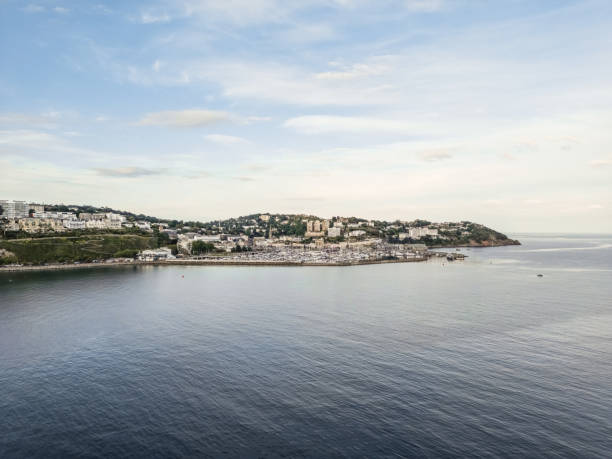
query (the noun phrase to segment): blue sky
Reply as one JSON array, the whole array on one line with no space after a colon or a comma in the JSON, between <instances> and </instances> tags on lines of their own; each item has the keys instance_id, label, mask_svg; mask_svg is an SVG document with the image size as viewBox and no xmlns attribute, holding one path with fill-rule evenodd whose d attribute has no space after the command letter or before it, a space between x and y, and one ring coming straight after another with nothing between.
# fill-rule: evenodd
<instances>
[{"instance_id":1,"label":"blue sky","mask_svg":"<svg viewBox=\"0 0 612 459\"><path fill-rule=\"evenodd\" d=\"M353 0L274 0L36 1L0 0L0 197L41 202L90 203L174 218L209 220L261 211L360 216L385 219L475 220L505 231L612 232L612 3L607 1Z\"/></svg>"}]
</instances>

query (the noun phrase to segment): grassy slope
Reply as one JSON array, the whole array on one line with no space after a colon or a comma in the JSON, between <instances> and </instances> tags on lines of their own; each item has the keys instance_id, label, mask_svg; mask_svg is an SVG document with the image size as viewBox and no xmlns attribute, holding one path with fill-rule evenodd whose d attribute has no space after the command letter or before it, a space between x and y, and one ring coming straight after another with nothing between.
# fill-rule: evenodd
<instances>
[{"instance_id":1,"label":"grassy slope","mask_svg":"<svg viewBox=\"0 0 612 459\"><path fill-rule=\"evenodd\" d=\"M112 257L115 253L125 249L143 249L155 247L156 242L155 238L135 235L100 234L75 237L55 237L32 239L0 240L0 247L14 253L19 263L49 263L56 262L89 261L96 259L104 259Z\"/></svg>"}]
</instances>

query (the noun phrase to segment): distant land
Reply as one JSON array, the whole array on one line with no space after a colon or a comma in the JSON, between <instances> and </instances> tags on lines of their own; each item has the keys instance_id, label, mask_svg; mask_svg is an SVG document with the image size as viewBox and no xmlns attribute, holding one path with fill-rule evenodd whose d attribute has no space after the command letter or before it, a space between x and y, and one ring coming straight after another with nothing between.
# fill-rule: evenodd
<instances>
[{"instance_id":1,"label":"distant land","mask_svg":"<svg viewBox=\"0 0 612 459\"><path fill-rule=\"evenodd\" d=\"M23 201L0 201L0 265L32 265L136 260L155 261L206 259L212 262L303 264L351 264L361 262L392 261L412 261L424 259L429 248L460 247L486 247L521 244L504 234L480 224L468 221L452 222L432 222L420 219L387 221L337 216L326 218L303 214L256 213L239 217L206 222L159 218L110 208L85 205L43 204L28 204Z\"/></svg>"}]
</instances>

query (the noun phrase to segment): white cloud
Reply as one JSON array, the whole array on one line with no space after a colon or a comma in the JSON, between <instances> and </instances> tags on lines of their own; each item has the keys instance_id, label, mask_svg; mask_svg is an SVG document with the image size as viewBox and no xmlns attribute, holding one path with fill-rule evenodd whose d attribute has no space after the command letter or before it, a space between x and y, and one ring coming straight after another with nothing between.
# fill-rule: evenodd
<instances>
[{"instance_id":1,"label":"white cloud","mask_svg":"<svg viewBox=\"0 0 612 459\"><path fill-rule=\"evenodd\" d=\"M155 60L152 66L152 67L155 72L159 72L162 67L164 64L163 62L159 60Z\"/></svg>"},{"instance_id":2,"label":"white cloud","mask_svg":"<svg viewBox=\"0 0 612 459\"><path fill-rule=\"evenodd\" d=\"M323 115L309 115L292 118L285 121L284 126L308 134L317 134L337 132L357 133L370 132L386 132L406 134L406 135L415 133L417 126L413 124L400 120L374 118L366 117L333 116Z\"/></svg>"},{"instance_id":3,"label":"white cloud","mask_svg":"<svg viewBox=\"0 0 612 459\"><path fill-rule=\"evenodd\" d=\"M46 145L52 146L59 143L60 139L54 135L43 132L28 130L16 130L10 131L6 130L4 131L0 131L0 145L7 145L15 147L34 148L40 148Z\"/></svg>"},{"instance_id":4,"label":"white cloud","mask_svg":"<svg viewBox=\"0 0 612 459\"><path fill-rule=\"evenodd\" d=\"M184 0L182 3L183 13L188 16L198 16L208 21L224 21L232 23L239 26L255 23L274 22L279 22L288 18L292 12L304 5L305 3L292 0L226 0L222 1L212 0Z\"/></svg>"},{"instance_id":5,"label":"white cloud","mask_svg":"<svg viewBox=\"0 0 612 459\"><path fill-rule=\"evenodd\" d=\"M212 142L223 145L234 145L245 144L250 143L245 139L240 137L228 135L216 134L210 134L205 136L206 139Z\"/></svg>"},{"instance_id":6,"label":"white cloud","mask_svg":"<svg viewBox=\"0 0 612 459\"><path fill-rule=\"evenodd\" d=\"M383 82L359 79L321 78L305 69L295 66L281 64L277 62L252 62L239 60L213 62L205 66L197 63L183 67L182 72L174 74L174 80L178 83L182 81L210 81L220 85L224 96L233 99L246 99L259 100L286 105L319 105L323 106L336 105L354 106L363 105L378 105L397 102L399 95L394 86Z\"/></svg>"},{"instance_id":7,"label":"white cloud","mask_svg":"<svg viewBox=\"0 0 612 459\"><path fill-rule=\"evenodd\" d=\"M327 41L337 38L336 30L330 25L326 24L299 24L292 27L282 34L284 39L291 42L304 44L305 43L311 43Z\"/></svg>"},{"instance_id":8,"label":"white cloud","mask_svg":"<svg viewBox=\"0 0 612 459\"><path fill-rule=\"evenodd\" d=\"M214 22L230 23L235 26L241 27L253 24L276 23L290 23L300 13L314 8L341 9L355 10L360 9L368 11L378 6L378 2L363 0L226 0L183 0L176 2L167 0L155 3L152 9L142 14L157 18L160 6L171 9L173 17L194 17L203 21L207 24ZM388 0L386 4L400 12L405 11L411 13L435 12L443 9L445 5L444 0Z\"/></svg>"},{"instance_id":9,"label":"white cloud","mask_svg":"<svg viewBox=\"0 0 612 459\"><path fill-rule=\"evenodd\" d=\"M166 13L156 14L149 12L143 12L140 18L140 22L144 24L163 23L169 22L172 18Z\"/></svg>"},{"instance_id":10,"label":"white cloud","mask_svg":"<svg viewBox=\"0 0 612 459\"><path fill-rule=\"evenodd\" d=\"M199 127L233 120L236 118L226 112L210 110L191 109L191 110L164 111L147 113L136 125L145 126L189 127Z\"/></svg>"},{"instance_id":11,"label":"white cloud","mask_svg":"<svg viewBox=\"0 0 612 459\"><path fill-rule=\"evenodd\" d=\"M373 62L371 63L359 63L348 66L340 70L321 72L314 75L315 78L321 80L348 80L358 78L384 74L385 72L389 71L390 67L381 62Z\"/></svg>"},{"instance_id":12,"label":"white cloud","mask_svg":"<svg viewBox=\"0 0 612 459\"><path fill-rule=\"evenodd\" d=\"M404 0L404 5L409 11L418 12L435 12L441 10L444 6L444 2L441 0Z\"/></svg>"},{"instance_id":13,"label":"white cloud","mask_svg":"<svg viewBox=\"0 0 612 459\"><path fill-rule=\"evenodd\" d=\"M64 7L58 6L57 6L52 9L57 13L62 14L66 14L70 12L70 9Z\"/></svg>"},{"instance_id":14,"label":"white cloud","mask_svg":"<svg viewBox=\"0 0 612 459\"><path fill-rule=\"evenodd\" d=\"M165 169L153 169L138 167L119 167L115 168L94 168L94 170L98 175L110 177L132 178L144 176L159 175L165 172Z\"/></svg>"},{"instance_id":15,"label":"white cloud","mask_svg":"<svg viewBox=\"0 0 612 459\"><path fill-rule=\"evenodd\" d=\"M24 12L32 14L45 12L45 8L42 6L34 4L30 4L23 8Z\"/></svg>"},{"instance_id":16,"label":"white cloud","mask_svg":"<svg viewBox=\"0 0 612 459\"><path fill-rule=\"evenodd\" d=\"M62 116L59 112L49 112L35 115L20 113L0 113L0 123L19 125L32 127L34 126L49 129L56 127Z\"/></svg>"}]
</instances>

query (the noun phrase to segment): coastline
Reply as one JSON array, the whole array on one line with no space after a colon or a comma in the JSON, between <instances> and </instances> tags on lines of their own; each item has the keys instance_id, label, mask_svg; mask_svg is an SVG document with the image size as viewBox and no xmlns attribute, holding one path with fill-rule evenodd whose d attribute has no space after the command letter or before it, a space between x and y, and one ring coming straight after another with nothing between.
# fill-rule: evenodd
<instances>
[{"instance_id":1,"label":"coastline","mask_svg":"<svg viewBox=\"0 0 612 459\"><path fill-rule=\"evenodd\" d=\"M274 266L297 267L308 266L312 267L339 266L352 266L378 264L399 263L407 263L427 261L429 257L417 257L409 259L385 260L367 260L351 262L342 262L322 263L306 262L300 263L296 262L262 261L253 261L251 262L243 260L239 261L225 260L180 260L158 261L138 261L128 262L98 263L60 264L55 264L24 266L0 266L0 273L22 272L57 271L64 270L102 268L109 268L123 266Z\"/></svg>"},{"instance_id":2,"label":"coastline","mask_svg":"<svg viewBox=\"0 0 612 459\"><path fill-rule=\"evenodd\" d=\"M448 245L436 245L428 246L428 249L442 249L465 248L489 248L494 247L513 246L517 246L522 245L520 241L516 240L508 239L508 240L497 242L497 241L490 243L490 241L485 241L482 243L475 243Z\"/></svg>"},{"instance_id":3,"label":"coastline","mask_svg":"<svg viewBox=\"0 0 612 459\"><path fill-rule=\"evenodd\" d=\"M351 266L396 263L406 263L427 261L431 255L404 259L395 259L387 260L381 259L346 262L322 262L264 261L231 260L227 258L215 260L211 259L202 260L194 259L184 259L149 261L118 261L110 263L106 262L69 264L51 263L44 265L0 266L0 273L55 271L79 269L108 268L124 266L270 266L300 267ZM464 248L485 248L521 245L520 241L509 239L508 240L492 243L482 243L451 245L437 245L428 247L429 250Z\"/></svg>"}]
</instances>

